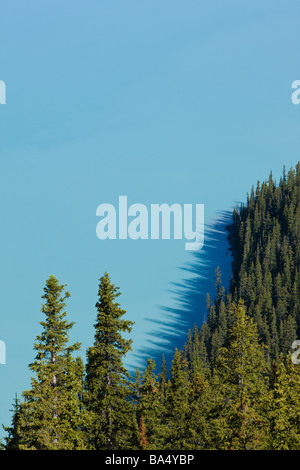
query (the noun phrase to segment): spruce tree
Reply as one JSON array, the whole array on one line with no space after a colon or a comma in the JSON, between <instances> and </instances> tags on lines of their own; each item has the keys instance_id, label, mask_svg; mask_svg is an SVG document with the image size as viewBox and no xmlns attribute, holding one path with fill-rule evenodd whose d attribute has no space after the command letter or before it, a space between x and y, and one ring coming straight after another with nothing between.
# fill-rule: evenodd
<instances>
[{"instance_id":1,"label":"spruce tree","mask_svg":"<svg viewBox=\"0 0 300 470\"><path fill-rule=\"evenodd\" d=\"M140 430L144 433L141 437L141 443L143 440L143 448L152 449L161 449L163 442L160 431L164 414L164 404L161 387L162 382L158 382L158 378L155 373L156 367L155 361L150 358L147 361L147 366L143 374L141 389L141 399L138 414L140 425ZM147 440L147 446L145 443L145 436Z\"/></svg>"},{"instance_id":2,"label":"spruce tree","mask_svg":"<svg viewBox=\"0 0 300 470\"><path fill-rule=\"evenodd\" d=\"M209 420L211 408L212 397L213 391L210 386L210 375L209 370L203 367L199 361L191 371L188 390L188 409L186 418L187 426L187 436L185 440L185 449L187 450L191 449L198 450L211 449L210 430L210 424Z\"/></svg>"},{"instance_id":3,"label":"spruce tree","mask_svg":"<svg viewBox=\"0 0 300 470\"><path fill-rule=\"evenodd\" d=\"M215 405L215 419L214 424L216 436L216 446L221 449L246 450L252 450L263 448L266 432L266 424L264 412L264 401L267 395L267 367L264 357L264 346L260 343L256 325L251 318L246 315L245 309L241 299L237 306L233 306L233 313L235 320L229 331L228 343L220 351L214 372Z\"/></svg>"},{"instance_id":4,"label":"spruce tree","mask_svg":"<svg viewBox=\"0 0 300 470\"><path fill-rule=\"evenodd\" d=\"M267 448L271 450L300 450L300 407L299 403L300 383L300 379L299 366L293 364L289 355L285 362L282 353L276 364L275 360L272 366L271 383L271 389L270 404L268 410L269 431Z\"/></svg>"},{"instance_id":5,"label":"spruce tree","mask_svg":"<svg viewBox=\"0 0 300 470\"><path fill-rule=\"evenodd\" d=\"M135 418L135 410L130 400L132 389L129 374L123 364L125 356L131 348L132 339L125 339L122 334L131 332L133 322L124 319L125 312L116 300L121 294L118 287L111 283L110 276L106 273L99 279L98 300L96 304L97 314L97 320L95 326L94 344L87 351L85 390L84 402L89 415L87 426L87 432L90 448L98 450L114 450L131 449L138 445L138 425Z\"/></svg>"},{"instance_id":6,"label":"spruce tree","mask_svg":"<svg viewBox=\"0 0 300 470\"><path fill-rule=\"evenodd\" d=\"M22 440L22 434L20 422L21 418L21 408L20 401L16 394L13 404L12 414L12 421L11 426L3 426L3 428L9 435L4 438L6 443L7 444L3 444L3 449L8 450L19 450Z\"/></svg>"},{"instance_id":7,"label":"spruce tree","mask_svg":"<svg viewBox=\"0 0 300 470\"><path fill-rule=\"evenodd\" d=\"M82 391L83 367L81 359L72 357L72 353L80 348L79 342L68 346L68 332L75 323L66 321L65 301L70 295L52 274L47 280L42 297L45 301L42 307L42 311L45 316L45 320L40 322L43 329L41 334L37 336L33 349L37 352L34 362L28 366L34 375L31 379L31 388L22 394L24 399L22 403L16 402L14 411L13 424L7 444L7 448L41 450L71 450L84 448L84 438L82 432L82 420L80 400Z\"/></svg>"},{"instance_id":8,"label":"spruce tree","mask_svg":"<svg viewBox=\"0 0 300 470\"><path fill-rule=\"evenodd\" d=\"M170 371L170 378L166 390L164 422L160 429L164 442L164 449L186 449L186 441L188 438L188 424L187 420L188 414L188 397L189 383L188 364L181 351L176 348L174 354Z\"/></svg>"}]
</instances>

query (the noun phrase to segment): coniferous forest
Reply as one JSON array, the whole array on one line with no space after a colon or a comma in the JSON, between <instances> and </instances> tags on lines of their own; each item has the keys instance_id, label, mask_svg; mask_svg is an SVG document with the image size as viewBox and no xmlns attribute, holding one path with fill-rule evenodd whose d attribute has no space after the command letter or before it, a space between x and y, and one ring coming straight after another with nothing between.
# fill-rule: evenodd
<instances>
[{"instance_id":1,"label":"coniferous forest","mask_svg":"<svg viewBox=\"0 0 300 470\"><path fill-rule=\"evenodd\" d=\"M130 320L130 313L122 309L119 288L114 285L107 272L100 277L96 308L94 343L87 349L85 364L79 356L80 343L69 344L68 334L73 325L69 318L67 300L70 295L66 286L52 275L47 279L43 293L41 330L34 343L33 361L29 366L31 373L31 387L13 402L12 422L4 426L6 437L2 445L3 450L281 450L300 450L300 366L293 358L293 343L300 335L300 162L295 168L283 173L278 184L270 174L268 180L256 184L247 195L246 203L235 208L228 231L228 238L233 258L230 286L222 286L222 274L217 265L215 273L215 298L207 297L208 320L186 332L186 341L181 350L175 348L171 365L168 369L163 354L159 365L150 357L142 371L138 369L133 377L124 367L124 359L131 347L130 334L133 324Z\"/></svg>"}]
</instances>

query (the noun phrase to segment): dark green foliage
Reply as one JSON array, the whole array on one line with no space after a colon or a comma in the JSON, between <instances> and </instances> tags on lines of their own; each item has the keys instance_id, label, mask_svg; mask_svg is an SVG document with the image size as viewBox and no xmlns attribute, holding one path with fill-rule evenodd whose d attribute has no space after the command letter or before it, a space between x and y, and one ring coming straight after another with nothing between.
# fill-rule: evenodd
<instances>
[{"instance_id":1,"label":"dark green foliage","mask_svg":"<svg viewBox=\"0 0 300 470\"><path fill-rule=\"evenodd\" d=\"M5 439L6 443L3 447L7 450L16 450L20 449L21 444L22 440L21 414L21 408L20 401L16 396L13 404L12 415L12 422L10 427L3 426L4 430L9 434Z\"/></svg>"},{"instance_id":2,"label":"dark green foliage","mask_svg":"<svg viewBox=\"0 0 300 470\"><path fill-rule=\"evenodd\" d=\"M186 447L186 440L188 435L187 430L188 402L189 379L188 368L188 364L186 360L178 349L176 348L170 371L170 378L166 391L165 405L164 428L164 449L182 449Z\"/></svg>"},{"instance_id":3,"label":"dark green foliage","mask_svg":"<svg viewBox=\"0 0 300 470\"><path fill-rule=\"evenodd\" d=\"M268 414L269 428L268 444L267 448L273 450L300 450L300 407L299 403L300 383L300 373L298 365L293 364L289 356L285 361L282 354L277 362L272 364L270 405Z\"/></svg>"},{"instance_id":4,"label":"dark green foliage","mask_svg":"<svg viewBox=\"0 0 300 470\"><path fill-rule=\"evenodd\" d=\"M20 403L16 399L12 426L9 430L6 449L57 450L71 450L84 448L84 437L82 431L82 418L80 400L82 392L83 366L79 357L74 359L71 354L80 348L79 342L68 347L68 332L74 325L66 320L65 301L70 295L54 276L50 276L46 283L42 298L46 301L42 306L42 311L45 316L45 320L40 322L43 329L41 334L37 336L34 348L37 352L34 362L29 366L34 375L31 379L31 388L23 393L24 402Z\"/></svg>"},{"instance_id":5,"label":"dark green foliage","mask_svg":"<svg viewBox=\"0 0 300 470\"><path fill-rule=\"evenodd\" d=\"M140 425L140 444L143 449L157 449L162 445L163 439L159 432L162 425L162 421L164 417L164 411L163 390L162 388L166 379L165 375L165 367L163 367L161 378L161 382L158 381L158 377L155 373L156 365L153 359L147 359L147 366L144 372L140 386L140 396L137 409L137 419Z\"/></svg>"},{"instance_id":6,"label":"dark green foliage","mask_svg":"<svg viewBox=\"0 0 300 470\"><path fill-rule=\"evenodd\" d=\"M221 390L225 385L226 395L234 392L234 382L225 374L224 361L228 353L228 344L232 344L232 329L236 327L236 317L233 313L232 305L242 301L247 313L248 322L253 321L251 330L257 329L257 338L249 336L261 361L260 366L251 378L257 386L265 382L265 378L270 378L270 374L262 371L269 370L272 363L275 369L282 359L288 357L293 341L299 337L300 327L300 289L299 280L300 242L298 229L300 222L300 162L294 170L290 170L287 176L285 172L278 185L273 180L271 174L268 181L262 184L258 183L247 198L247 205L236 209L233 214L233 223L229 228L229 238L233 255L233 274L228 293L222 288L220 271L217 267L215 283L216 293L214 303L207 297L208 318L199 331L193 334L189 331L186 343L182 349L191 371L196 357L201 358L202 368L207 364L212 373L211 386L216 393L214 406L210 410L210 429L215 439L212 444L208 435L206 439L209 448L275 448L300 449L299 439L300 433L296 420L292 420L291 416L298 416L299 411L294 398L298 389L298 368L289 361L289 372L294 379L283 379L276 385L278 394L282 383L287 384L282 393L287 405L282 406L271 405L273 399L278 400L280 405L283 399L278 396L272 388L262 394L264 400L260 403L257 396L250 400L255 406L248 409L253 421L252 431L247 428L247 443L243 437L240 417L229 406L226 398L228 416L224 410ZM237 365L233 360L229 370L232 374ZM283 418L285 409L292 410ZM231 429L228 423L234 423L231 436ZM247 371L246 376L250 379L251 373ZM273 436L275 441L270 445ZM281 376L286 377L286 372Z\"/></svg>"},{"instance_id":7,"label":"dark green foliage","mask_svg":"<svg viewBox=\"0 0 300 470\"><path fill-rule=\"evenodd\" d=\"M300 218L300 163L298 163L295 170L291 169L286 175L285 170L277 186L270 175L268 182L258 183L255 191L253 187L247 199L247 204L235 209L233 216L233 225L231 229L231 245L234 257L233 268L233 280L230 288L233 295L244 299L249 315L253 317L258 325L260 335L264 343L269 346L270 361L277 358L280 352L287 354L294 339L300 336L300 297L299 274L300 252L299 234Z\"/></svg>"},{"instance_id":8,"label":"dark green foliage","mask_svg":"<svg viewBox=\"0 0 300 470\"><path fill-rule=\"evenodd\" d=\"M218 394L217 401L218 413L217 418L222 424L221 433L216 431L216 444L220 449L241 450L250 450L263 448L265 433L265 423L262 410L263 410L268 390L267 367L264 357L264 348L260 343L257 328L252 319L247 316L242 302L240 300L237 306L232 305L232 314L234 318L234 322L228 333L228 340L225 346L220 349L214 370L214 382L218 384Z\"/></svg>"},{"instance_id":9,"label":"dark green foliage","mask_svg":"<svg viewBox=\"0 0 300 470\"><path fill-rule=\"evenodd\" d=\"M131 333L133 322L123 319L125 312L116 301L120 294L119 289L112 284L109 276L107 272L100 280L98 294L98 300L96 304L97 318L95 329L94 345L88 349L87 356L84 403L89 415L87 430L90 449L113 450L130 448L138 437L138 433L135 418L135 412L130 402L131 388L129 382L129 375L123 364L124 357L131 348L132 339L123 339L122 333Z\"/></svg>"}]
</instances>

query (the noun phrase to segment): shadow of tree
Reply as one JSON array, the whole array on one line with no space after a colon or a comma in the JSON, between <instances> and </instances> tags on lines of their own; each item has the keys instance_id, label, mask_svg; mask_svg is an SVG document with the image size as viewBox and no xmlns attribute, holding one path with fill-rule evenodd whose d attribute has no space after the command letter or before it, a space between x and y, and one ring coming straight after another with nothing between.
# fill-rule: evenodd
<instances>
[{"instance_id":1,"label":"shadow of tree","mask_svg":"<svg viewBox=\"0 0 300 470\"><path fill-rule=\"evenodd\" d=\"M231 277L231 269L232 257L229 247L227 227L232 224L232 211L220 211L213 222L205 225L205 239L204 246L201 250L194 252L188 252L191 259L186 265L180 268L184 274L184 278L178 283L172 283L169 291L175 306L159 306L161 313L160 319L146 318L154 327L148 333L149 338L146 345L138 349L134 355L141 360L145 360L150 357L155 360L159 372L163 353L169 369L172 360L175 348L182 349L187 338L188 330L193 328L195 324L200 328L207 316L206 298L208 293L213 301L215 294L215 270L219 266L222 276L222 285L228 290Z\"/></svg>"}]
</instances>

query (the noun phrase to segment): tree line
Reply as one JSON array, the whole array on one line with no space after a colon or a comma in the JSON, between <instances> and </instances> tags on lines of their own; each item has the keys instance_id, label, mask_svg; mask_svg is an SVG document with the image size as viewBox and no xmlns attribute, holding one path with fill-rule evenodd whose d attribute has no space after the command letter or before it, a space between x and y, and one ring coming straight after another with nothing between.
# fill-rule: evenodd
<instances>
[{"instance_id":1,"label":"tree line","mask_svg":"<svg viewBox=\"0 0 300 470\"><path fill-rule=\"evenodd\" d=\"M163 355L159 366L152 358L148 359L142 371L137 368L133 377L126 369L123 360L132 347L132 340L128 338L133 325L119 303L120 290L112 282L107 272L100 278L96 308L97 313L93 345L86 351L86 365L75 353L81 348L79 343L69 345L68 333L74 323L67 321L66 302L70 294L54 275L48 278L44 289L42 311L44 319L41 323L42 331L34 343L35 359L29 366L32 372L31 387L14 401L11 426L4 426L7 434L2 447L6 450L54 450L58 449L85 450L300 450L300 404L297 399L300 391L300 366L292 361L291 352L292 342L300 335L299 277L300 243L300 163L294 171L284 172L278 184L271 177L247 194L247 203L234 210L232 223L228 229L230 246L233 256L232 277L228 291L222 286L220 269L216 268L214 301L207 297L208 320L187 332L187 339L181 350L175 349L169 371Z\"/></svg>"}]
</instances>

